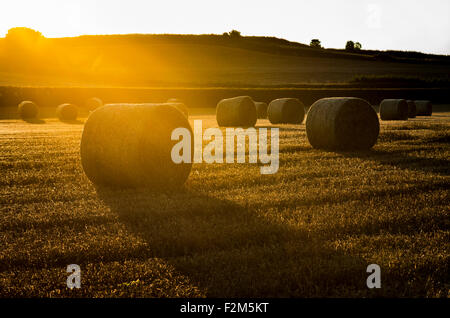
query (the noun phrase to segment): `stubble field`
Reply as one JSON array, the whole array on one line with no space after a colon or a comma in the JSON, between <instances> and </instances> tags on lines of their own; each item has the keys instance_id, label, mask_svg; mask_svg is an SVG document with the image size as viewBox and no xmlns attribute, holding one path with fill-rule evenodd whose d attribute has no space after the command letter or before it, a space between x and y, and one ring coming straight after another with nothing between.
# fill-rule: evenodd
<instances>
[{"instance_id":1,"label":"stubble field","mask_svg":"<svg viewBox=\"0 0 450 318\"><path fill-rule=\"evenodd\" d=\"M433 115L399 122L382 122L378 144L369 152L328 152L312 149L306 138L305 125L280 125L280 169L275 175L261 175L257 164L194 164L188 181L180 192L152 193L146 190L96 189L84 175L80 162L79 147L84 120L69 124L50 119L32 123L15 120L0 120L0 297L37 296L62 297L205 297L342 297L409 296L448 297L450 288L450 231L449 204L450 112L440 112ZM77 263L81 268L81 289L69 290L66 286L66 266ZM366 267L373 262L381 266L382 289L368 289ZM216 126L215 116L197 113L189 119L203 119L203 129ZM257 126L270 126L269 121L259 120Z\"/></svg>"}]
</instances>

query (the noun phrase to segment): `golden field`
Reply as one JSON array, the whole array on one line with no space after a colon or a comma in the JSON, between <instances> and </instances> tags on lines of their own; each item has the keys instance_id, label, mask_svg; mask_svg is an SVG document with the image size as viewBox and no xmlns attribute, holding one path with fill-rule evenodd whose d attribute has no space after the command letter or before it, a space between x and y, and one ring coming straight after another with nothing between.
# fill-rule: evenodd
<instances>
[{"instance_id":1,"label":"golden field","mask_svg":"<svg viewBox=\"0 0 450 318\"><path fill-rule=\"evenodd\" d=\"M449 203L450 111L441 111L429 116L397 122L382 122L378 142L370 152L327 152L313 149L306 139L305 124L280 126L280 169L275 175L261 175L256 164L194 164L188 181L180 191L155 193L144 190L96 189L84 175L80 160L79 148L84 118L69 125L48 117L33 123L16 120L0 120L0 246L0 297L37 296L62 297L309 297L336 297L412 296L449 297L450 239ZM366 266L372 263L381 265L382 289L371 290L366 287ZM80 264L82 276L82 289L69 290L66 286L67 264ZM192 109L190 120L203 119L203 129L216 126L215 116L209 111ZM266 120L258 120L257 127L274 127Z\"/></svg>"}]
</instances>

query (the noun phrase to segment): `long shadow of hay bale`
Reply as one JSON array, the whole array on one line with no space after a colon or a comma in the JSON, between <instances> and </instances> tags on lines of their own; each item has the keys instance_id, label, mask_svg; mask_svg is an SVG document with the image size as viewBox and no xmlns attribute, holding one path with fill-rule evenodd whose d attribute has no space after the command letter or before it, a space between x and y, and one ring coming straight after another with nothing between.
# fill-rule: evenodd
<instances>
[{"instance_id":1,"label":"long shadow of hay bale","mask_svg":"<svg viewBox=\"0 0 450 318\"><path fill-rule=\"evenodd\" d=\"M338 153L346 157L374 161L380 164L392 166L402 169L436 174L443 176L450 176L450 160L444 159L428 158L424 158L411 155L402 150L396 151L370 150L372 151L356 152L340 152Z\"/></svg>"},{"instance_id":2,"label":"long shadow of hay bale","mask_svg":"<svg viewBox=\"0 0 450 318\"><path fill-rule=\"evenodd\" d=\"M62 123L74 125L83 125L85 122L81 120L77 119L75 120L60 120Z\"/></svg>"},{"instance_id":3,"label":"long shadow of hay bale","mask_svg":"<svg viewBox=\"0 0 450 318\"><path fill-rule=\"evenodd\" d=\"M207 291L207 295L213 297L237 297L340 296L367 292L366 281L366 263L358 257L347 255L325 246L324 241L311 238L309 234L281 223L274 223L247 206L242 206L233 202L186 190L176 193L154 193L142 190L97 189L98 195L130 230L144 239L148 244L150 251L142 256L162 258L197 285Z\"/></svg>"},{"instance_id":4,"label":"long shadow of hay bale","mask_svg":"<svg viewBox=\"0 0 450 318\"><path fill-rule=\"evenodd\" d=\"M31 118L29 119L23 119L25 122L33 124L45 124L46 122L45 120L41 119L34 119L36 118L32 119Z\"/></svg>"}]
</instances>

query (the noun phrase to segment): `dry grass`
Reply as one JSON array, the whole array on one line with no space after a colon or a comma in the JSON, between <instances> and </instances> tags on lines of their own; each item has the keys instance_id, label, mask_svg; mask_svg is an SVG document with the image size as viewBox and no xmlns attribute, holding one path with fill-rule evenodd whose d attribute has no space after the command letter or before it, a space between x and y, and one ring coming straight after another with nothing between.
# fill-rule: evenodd
<instances>
[{"instance_id":1,"label":"dry grass","mask_svg":"<svg viewBox=\"0 0 450 318\"><path fill-rule=\"evenodd\" d=\"M153 193L143 190L96 190L83 174L79 153L82 125L61 123L51 119L42 124L25 123L17 120L0 120L1 170L0 185L0 296L89 296L148 296L152 297L231 296L290 296L299 297L322 296L449 296L450 241L449 204L450 112L431 117L411 119L406 122L382 123L379 142L371 151L352 153L326 152L314 149L307 143L305 125L280 125L280 171L274 175L260 175L258 166L246 164L195 164L183 191L179 193ZM382 272L382 289L369 291L366 286L366 266L371 263L380 264ZM66 266L73 263L80 264L82 272L82 289L70 291L66 287ZM194 109L189 120L204 119L203 129L216 125L215 115L198 115ZM268 120L261 120L256 126L270 126Z\"/></svg>"}]
</instances>

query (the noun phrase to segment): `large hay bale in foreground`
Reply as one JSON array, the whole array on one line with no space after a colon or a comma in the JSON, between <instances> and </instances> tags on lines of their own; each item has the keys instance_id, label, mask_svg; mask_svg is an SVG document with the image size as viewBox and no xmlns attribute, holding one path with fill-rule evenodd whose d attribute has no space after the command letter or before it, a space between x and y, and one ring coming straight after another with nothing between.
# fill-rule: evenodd
<instances>
[{"instance_id":1,"label":"large hay bale in foreground","mask_svg":"<svg viewBox=\"0 0 450 318\"><path fill-rule=\"evenodd\" d=\"M33 102L31 101L22 101L18 106L18 110L19 116L23 119L33 119L37 117L39 110L38 106Z\"/></svg>"},{"instance_id":2,"label":"large hay bale in foreground","mask_svg":"<svg viewBox=\"0 0 450 318\"><path fill-rule=\"evenodd\" d=\"M269 120L273 124L283 124L281 123L290 124L300 124L303 122L305 114L305 108L302 102L295 98L279 98L281 99L276 99L270 102L268 108L267 112Z\"/></svg>"},{"instance_id":3,"label":"large hay bale in foreground","mask_svg":"<svg viewBox=\"0 0 450 318\"><path fill-rule=\"evenodd\" d=\"M187 179L191 170L193 153L193 139L192 130L186 117L178 110L171 105L163 104L136 104L132 105L110 104L95 110L89 117L85 125L81 142L81 158L83 168L87 176L94 184L121 187L147 187L155 189L177 188L181 186ZM180 141L170 139L174 129L183 127L189 129L191 136L191 158L190 163L181 163L177 164L172 161L171 152L174 145Z\"/></svg>"},{"instance_id":4,"label":"large hay bale in foreground","mask_svg":"<svg viewBox=\"0 0 450 318\"><path fill-rule=\"evenodd\" d=\"M72 121L77 119L78 113L78 108L75 104L66 103L58 106L56 110L56 114L58 118L62 121Z\"/></svg>"},{"instance_id":5,"label":"large hay bale in foreground","mask_svg":"<svg viewBox=\"0 0 450 318\"><path fill-rule=\"evenodd\" d=\"M175 98L169 98L166 103L172 105L178 109L187 117L189 116L189 112L188 108L182 100Z\"/></svg>"},{"instance_id":6,"label":"large hay bale in foreground","mask_svg":"<svg viewBox=\"0 0 450 318\"><path fill-rule=\"evenodd\" d=\"M263 102L255 102L255 105L257 113L257 118L260 119L266 119L267 117L267 111L268 107L267 103Z\"/></svg>"},{"instance_id":7,"label":"large hay bale in foreground","mask_svg":"<svg viewBox=\"0 0 450 318\"><path fill-rule=\"evenodd\" d=\"M380 118L383 120L408 120L408 105L405 99L383 99L380 105Z\"/></svg>"},{"instance_id":8,"label":"large hay bale in foreground","mask_svg":"<svg viewBox=\"0 0 450 318\"><path fill-rule=\"evenodd\" d=\"M306 127L307 137L310 143L314 148L318 148L334 150L358 150L369 149L376 143L380 129L378 117L375 111L369 103L363 99L350 97L342 97L338 98L326 98L316 101L310 108L307 116Z\"/></svg>"},{"instance_id":9,"label":"large hay bale in foreground","mask_svg":"<svg viewBox=\"0 0 450 318\"><path fill-rule=\"evenodd\" d=\"M417 110L416 111L416 106L413 100L407 100L408 110L408 118L415 118Z\"/></svg>"},{"instance_id":10,"label":"large hay bale in foreground","mask_svg":"<svg viewBox=\"0 0 450 318\"><path fill-rule=\"evenodd\" d=\"M256 111L256 107L254 102L251 97L247 96L241 96L237 97L231 98L221 100L217 105L216 110L216 119L219 126L226 127L252 127L256 124L257 118Z\"/></svg>"},{"instance_id":11,"label":"large hay bale in foreground","mask_svg":"<svg viewBox=\"0 0 450 318\"><path fill-rule=\"evenodd\" d=\"M415 100L414 102L416 106L416 115L419 116L431 116L432 114L432 105L430 101L426 100Z\"/></svg>"},{"instance_id":12,"label":"large hay bale in foreground","mask_svg":"<svg viewBox=\"0 0 450 318\"><path fill-rule=\"evenodd\" d=\"M85 105L86 110L91 111L101 107L102 105L103 107L103 101L99 98L95 97L91 97L86 100Z\"/></svg>"}]
</instances>

